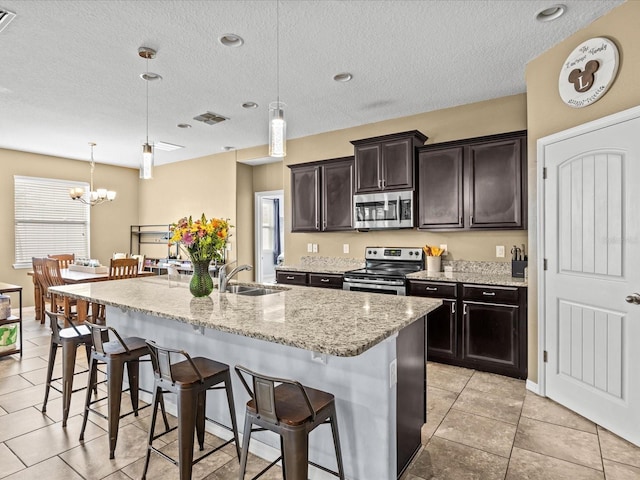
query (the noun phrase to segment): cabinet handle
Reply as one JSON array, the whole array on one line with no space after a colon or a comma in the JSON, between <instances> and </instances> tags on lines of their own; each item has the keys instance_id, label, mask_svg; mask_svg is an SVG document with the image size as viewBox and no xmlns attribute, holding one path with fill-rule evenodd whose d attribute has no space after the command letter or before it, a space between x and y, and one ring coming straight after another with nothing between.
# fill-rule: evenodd
<instances>
[{"instance_id":1,"label":"cabinet handle","mask_svg":"<svg viewBox=\"0 0 640 480\"><path fill-rule=\"evenodd\" d=\"M381 189L382 187L382 182L379 178L378 183L378 189Z\"/></svg>"},{"instance_id":2,"label":"cabinet handle","mask_svg":"<svg viewBox=\"0 0 640 480\"><path fill-rule=\"evenodd\" d=\"M464 304L463 309L463 315L467 315L467 304Z\"/></svg>"},{"instance_id":3,"label":"cabinet handle","mask_svg":"<svg viewBox=\"0 0 640 480\"><path fill-rule=\"evenodd\" d=\"M470 215L470 225L473 225L473 215Z\"/></svg>"},{"instance_id":4,"label":"cabinet handle","mask_svg":"<svg viewBox=\"0 0 640 480\"><path fill-rule=\"evenodd\" d=\"M328 278L321 278L320 281L324 283L327 283L331 280Z\"/></svg>"},{"instance_id":5,"label":"cabinet handle","mask_svg":"<svg viewBox=\"0 0 640 480\"><path fill-rule=\"evenodd\" d=\"M293 280L296 278L293 276L287 276L286 279L289 280Z\"/></svg>"},{"instance_id":6,"label":"cabinet handle","mask_svg":"<svg viewBox=\"0 0 640 480\"><path fill-rule=\"evenodd\" d=\"M439 289L436 287L426 287L424 288L428 291L436 291Z\"/></svg>"},{"instance_id":7,"label":"cabinet handle","mask_svg":"<svg viewBox=\"0 0 640 480\"><path fill-rule=\"evenodd\" d=\"M386 188L386 180L382 180L382 187L383 189Z\"/></svg>"},{"instance_id":8,"label":"cabinet handle","mask_svg":"<svg viewBox=\"0 0 640 480\"><path fill-rule=\"evenodd\" d=\"M481 293L485 296L494 296L497 294L494 292L488 292L484 291Z\"/></svg>"},{"instance_id":9,"label":"cabinet handle","mask_svg":"<svg viewBox=\"0 0 640 480\"><path fill-rule=\"evenodd\" d=\"M455 302L453 303L451 303L451 314L455 314L456 312Z\"/></svg>"}]
</instances>

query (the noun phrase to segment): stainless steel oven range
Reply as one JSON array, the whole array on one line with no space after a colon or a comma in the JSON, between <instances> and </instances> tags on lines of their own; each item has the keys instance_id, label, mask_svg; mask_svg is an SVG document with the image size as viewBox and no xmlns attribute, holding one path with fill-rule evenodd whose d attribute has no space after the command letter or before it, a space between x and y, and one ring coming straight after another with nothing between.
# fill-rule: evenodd
<instances>
[{"instance_id":1,"label":"stainless steel oven range","mask_svg":"<svg viewBox=\"0 0 640 480\"><path fill-rule=\"evenodd\" d=\"M424 256L421 248L397 247L365 247L365 268L346 272L343 277L343 290L360 291L396 295L406 295L406 284L405 279L406 275L424 269Z\"/></svg>"}]
</instances>

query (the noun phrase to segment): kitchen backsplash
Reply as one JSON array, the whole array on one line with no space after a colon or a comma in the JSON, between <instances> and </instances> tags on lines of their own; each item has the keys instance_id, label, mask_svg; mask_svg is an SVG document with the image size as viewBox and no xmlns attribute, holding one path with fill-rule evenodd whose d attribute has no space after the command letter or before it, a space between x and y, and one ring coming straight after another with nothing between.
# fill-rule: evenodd
<instances>
[{"instance_id":1,"label":"kitchen backsplash","mask_svg":"<svg viewBox=\"0 0 640 480\"><path fill-rule=\"evenodd\" d=\"M453 271L458 272L473 273L505 275L511 275L511 263L509 262L472 261L464 260L457 260L451 261L443 260L442 263L443 268L451 265Z\"/></svg>"},{"instance_id":2,"label":"kitchen backsplash","mask_svg":"<svg viewBox=\"0 0 640 480\"><path fill-rule=\"evenodd\" d=\"M307 256L302 256L300 260L300 264L318 267L322 266L341 267L352 269L356 269L364 267L364 260L362 259L343 257Z\"/></svg>"}]
</instances>

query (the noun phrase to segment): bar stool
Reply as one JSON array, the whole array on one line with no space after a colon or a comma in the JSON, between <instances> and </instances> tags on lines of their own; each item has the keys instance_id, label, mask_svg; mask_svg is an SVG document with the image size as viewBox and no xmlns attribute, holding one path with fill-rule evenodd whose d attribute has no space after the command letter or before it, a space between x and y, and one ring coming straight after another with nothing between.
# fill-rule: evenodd
<instances>
[{"instance_id":1,"label":"bar stool","mask_svg":"<svg viewBox=\"0 0 640 480\"><path fill-rule=\"evenodd\" d=\"M114 459L118 433L119 419L133 414L138 417L138 411L151 405L139 408L139 361L149 361L140 358L150 353L144 339L137 337L121 337L114 328L85 322L90 332L92 343L89 366L88 388L86 397L83 422L79 439L83 440L89 412L92 412L103 418L108 420L108 426L110 459ZM99 363L107 365L107 397L91 400L90 390L97 384L97 367ZM133 411L121 415L121 393L129 391ZM104 399L108 398L108 414L105 415L90 406ZM129 383L129 388L123 391L124 368L126 364ZM161 406L166 429L169 428L163 401ZM113 333L117 340L109 341L109 332Z\"/></svg>"},{"instance_id":2,"label":"bar stool","mask_svg":"<svg viewBox=\"0 0 640 480\"><path fill-rule=\"evenodd\" d=\"M63 394L63 413L62 426L66 427L70 406L72 393L79 391L86 387L73 390L73 381L75 375L88 372L88 369L80 372L75 372L75 364L77 348L85 345L88 360L91 354L91 345L92 341L89 329L85 325L76 326L69 318L65 319L71 326L67 328L61 328L58 322L59 319L64 319L64 314L45 311L50 320L51 334L50 350L48 363L46 384L42 412L46 412L47 402L51 388ZM63 354L62 371L62 377L52 378L58 347L62 347ZM62 390L52 383L62 379Z\"/></svg>"},{"instance_id":3,"label":"bar stool","mask_svg":"<svg viewBox=\"0 0 640 480\"><path fill-rule=\"evenodd\" d=\"M268 430L281 435L281 456L260 472L253 480L259 477L283 458L283 475L285 479L299 480L308 478L308 463L344 480L344 472L339 437L334 397L332 394L304 386L296 381L262 375L239 365L235 365L235 370L251 398L246 406L241 463L239 479L244 480L251 432ZM308 461L308 434L317 427L328 422L331 426L337 463L338 472ZM243 373L252 378L253 392L248 384ZM260 427L254 429L254 424Z\"/></svg>"},{"instance_id":4,"label":"bar stool","mask_svg":"<svg viewBox=\"0 0 640 480\"><path fill-rule=\"evenodd\" d=\"M240 460L240 453L236 418L229 365L201 357L192 358L187 352L159 346L154 341L146 341L151 353L154 371L153 412L149 434L148 446L142 480L145 480L152 451L178 466L181 480L191 480L192 466L230 443L235 442L236 452ZM177 393L178 426L154 436L156 414L159 403L165 393ZM200 451L204 450L205 419L233 432L233 438L194 460L193 456L194 430L196 431ZM231 428L205 416L207 391L225 389L232 424ZM177 428L179 433L179 457L177 461L152 446L153 441ZM176 357L185 359L171 363ZM225 386L218 386L223 382Z\"/></svg>"}]
</instances>

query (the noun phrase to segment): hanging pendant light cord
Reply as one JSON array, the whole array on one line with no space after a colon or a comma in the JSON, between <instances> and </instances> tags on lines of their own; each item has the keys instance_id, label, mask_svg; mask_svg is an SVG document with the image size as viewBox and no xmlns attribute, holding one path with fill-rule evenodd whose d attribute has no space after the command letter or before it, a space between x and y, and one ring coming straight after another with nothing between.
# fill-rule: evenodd
<instances>
[{"instance_id":1,"label":"hanging pendant light cord","mask_svg":"<svg viewBox=\"0 0 640 480\"><path fill-rule=\"evenodd\" d=\"M279 0L276 0L277 10L276 33L276 48L277 56L276 54L277 82L277 101L278 103L277 108L280 109L279 86L279 75L280 71L279 66Z\"/></svg>"},{"instance_id":2,"label":"hanging pendant light cord","mask_svg":"<svg viewBox=\"0 0 640 480\"><path fill-rule=\"evenodd\" d=\"M95 144L91 143L91 159L90 180L90 192L94 192L94 181L93 181L95 165L93 152Z\"/></svg>"},{"instance_id":3,"label":"hanging pendant light cord","mask_svg":"<svg viewBox=\"0 0 640 480\"><path fill-rule=\"evenodd\" d=\"M149 121L149 96L148 92L149 88L149 81L147 78L146 83L146 142L147 146L149 143L148 139ZM146 63L147 77L149 73L148 64L149 59L147 56L146 61Z\"/></svg>"}]
</instances>

